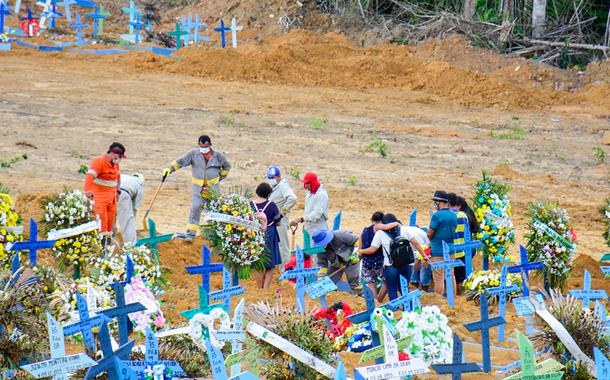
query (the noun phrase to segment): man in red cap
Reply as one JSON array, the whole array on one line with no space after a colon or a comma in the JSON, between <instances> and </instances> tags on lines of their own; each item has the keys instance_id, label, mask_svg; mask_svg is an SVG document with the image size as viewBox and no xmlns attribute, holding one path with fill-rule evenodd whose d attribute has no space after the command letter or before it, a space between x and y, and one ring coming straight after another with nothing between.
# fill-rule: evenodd
<instances>
[{"instance_id":1,"label":"man in red cap","mask_svg":"<svg viewBox=\"0 0 610 380\"><path fill-rule=\"evenodd\" d=\"M117 210L117 201L120 188L120 168L119 164L122 158L126 158L125 148L121 143L113 142L106 153L93 159L86 176L84 190L86 196L94 201L94 210L100 219L101 225L100 231L103 236L102 245L109 245L113 229Z\"/></svg>"},{"instance_id":2,"label":"man in red cap","mask_svg":"<svg viewBox=\"0 0 610 380\"><path fill-rule=\"evenodd\" d=\"M328 202L328 194L319 181L316 173L310 172L304 176L302 181L304 188L307 192L305 201L304 212L304 216L291 222L292 227L300 223L304 223L304 229L309 233L310 237L317 231L321 229L329 229L327 222L329 217ZM319 273L320 277L326 275L328 265L324 253L317 255L317 264L322 268Z\"/></svg>"}]
</instances>

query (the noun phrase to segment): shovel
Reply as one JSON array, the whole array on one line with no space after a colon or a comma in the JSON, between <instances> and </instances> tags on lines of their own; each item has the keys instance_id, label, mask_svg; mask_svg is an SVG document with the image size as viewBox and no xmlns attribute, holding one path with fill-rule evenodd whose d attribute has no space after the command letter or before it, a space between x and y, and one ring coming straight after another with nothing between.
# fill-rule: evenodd
<instances>
[{"instance_id":1,"label":"shovel","mask_svg":"<svg viewBox=\"0 0 610 380\"><path fill-rule=\"evenodd\" d=\"M296 237L296 233L298 229L298 224L295 226L290 226L291 232L292 232L291 245L291 251L295 251L296 247L296 242L295 244Z\"/></svg>"},{"instance_id":2,"label":"shovel","mask_svg":"<svg viewBox=\"0 0 610 380\"><path fill-rule=\"evenodd\" d=\"M167 175L163 175L161 183L158 186L149 206L143 218L143 225L144 231L148 231L149 230L147 220L156 199L159 194L162 187L166 179Z\"/></svg>"}]
</instances>

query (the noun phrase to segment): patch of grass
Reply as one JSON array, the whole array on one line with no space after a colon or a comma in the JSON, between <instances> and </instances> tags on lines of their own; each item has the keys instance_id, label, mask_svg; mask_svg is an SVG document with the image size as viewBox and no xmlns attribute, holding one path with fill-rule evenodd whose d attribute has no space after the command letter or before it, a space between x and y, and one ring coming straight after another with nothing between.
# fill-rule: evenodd
<instances>
[{"instance_id":1,"label":"patch of grass","mask_svg":"<svg viewBox=\"0 0 610 380\"><path fill-rule=\"evenodd\" d=\"M358 182L358 180L356 176L351 176L347 179L347 183L350 185L355 186Z\"/></svg>"},{"instance_id":2,"label":"patch of grass","mask_svg":"<svg viewBox=\"0 0 610 380\"><path fill-rule=\"evenodd\" d=\"M77 151L75 151L71 153L71 157L77 159L86 159L86 155Z\"/></svg>"},{"instance_id":3,"label":"patch of grass","mask_svg":"<svg viewBox=\"0 0 610 380\"><path fill-rule=\"evenodd\" d=\"M14 164L20 161L25 160L28 158L27 154L20 154L13 156L6 160L0 160L0 167L3 168L9 168Z\"/></svg>"},{"instance_id":4,"label":"patch of grass","mask_svg":"<svg viewBox=\"0 0 610 380\"><path fill-rule=\"evenodd\" d=\"M83 164L79 167L78 173L82 174L86 174L88 171L88 166Z\"/></svg>"},{"instance_id":5,"label":"patch of grass","mask_svg":"<svg viewBox=\"0 0 610 380\"><path fill-rule=\"evenodd\" d=\"M563 162L567 161L567 156L564 154L562 153L557 155L558 159Z\"/></svg>"},{"instance_id":6,"label":"patch of grass","mask_svg":"<svg viewBox=\"0 0 610 380\"><path fill-rule=\"evenodd\" d=\"M389 156L390 155L390 151L389 146L386 142L380 139L377 139L368 145L364 150L365 153L370 152L374 152L378 153L381 157L385 158Z\"/></svg>"},{"instance_id":7,"label":"patch of grass","mask_svg":"<svg viewBox=\"0 0 610 380\"><path fill-rule=\"evenodd\" d=\"M318 129L323 129L326 125L328 121L329 120L325 117L321 118L314 118L309 121L309 125L311 128Z\"/></svg>"},{"instance_id":8,"label":"patch of grass","mask_svg":"<svg viewBox=\"0 0 610 380\"><path fill-rule=\"evenodd\" d=\"M294 166L289 168L288 167L287 171L290 176L298 180L302 179L301 178L301 170L298 166Z\"/></svg>"},{"instance_id":9,"label":"patch of grass","mask_svg":"<svg viewBox=\"0 0 610 380\"><path fill-rule=\"evenodd\" d=\"M497 133L490 129L489 135L493 138L505 140L521 140L525 139L526 131L522 125L521 125L519 117L513 115L512 119L511 126L508 132L501 133Z\"/></svg>"},{"instance_id":10,"label":"patch of grass","mask_svg":"<svg viewBox=\"0 0 610 380\"><path fill-rule=\"evenodd\" d=\"M594 147L592 148L598 164L603 164L605 159L607 155L605 151L601 148L599 147Z\"/></svg>"},{"instance_id":11,"label":"patch of grass","mask_svg":"<svg viewBox=\"0 0 610 380\"><path fill-rule=\"evenodd\" d=\"M236 114L230 113L219 117L216 121L215 121L218 127L226 127L230 128L239 126L240 125L236 122L235 115Z\"/></svg>"}]
</instances>

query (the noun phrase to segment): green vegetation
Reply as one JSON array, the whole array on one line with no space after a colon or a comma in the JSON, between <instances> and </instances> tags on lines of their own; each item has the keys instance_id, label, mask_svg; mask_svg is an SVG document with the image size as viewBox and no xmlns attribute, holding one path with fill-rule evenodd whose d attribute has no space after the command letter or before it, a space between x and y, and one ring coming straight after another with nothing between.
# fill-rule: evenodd
<instances>
[{"instance_id":1,"label":"green vegetation","mask_svg":"<svg viewBox=\"0 0 610 380\"><path fill-rule=\"evenodd\" d=\"M511 126L508 132L500 133L495 132L492 130L490 130L489 135L494 138L498 139L507 140L521 140L525 139L526 131L522 125L521 125L519 117L513 115Z\"/></svg>"},{"instance_id":2,"label":"green vegetation","mask_svg":"<svg viewBox=\"0 0 610 380\"><path fill-rule=\"evenodd\" d=\"M298 180L302 179L301 178L301 170L298 166L288 167L287 171L290 176Z\"/></svg>"},{"instance_id":3,"label":"green vegetation","mask_svg":"<svg viewBox=\"0 0 610 380\"><path fill-rule=\"evenodd\" d=\"M388 157L390 155L390 151L389 146L386 142L380 139L377 139L368 145L364 150L365 153L371 152L375 152L379 154L379 156L383 157L384 158Z\"/></svg>"},{"instance_id":4,"label":"green vegetation","mask_svg":"<svg viewBox=\"0 0 610 380\"><path fill-rule=\"evenodd\" d=\"M311 128L318 129L323 129L326 125L328 120L325 116L324 118L314 118L309 121L309 125Z\"/></svg>"},{"instance_id":5,"label":"green vegetation","mask_svg":"<svg viewBox=\"0 0 610 380\"><path fill-rule=\"evenodd\" d=\"M357 184L358 182L358 181L357 177L352 175L352 176L349 177L347 181L348 184L353 186Z\"/></svg>"},{"instance_id":6,"label":"green vegetation","mask_svg":"<svg viewBox=\"0 0 610 380\"><path fill-rule=\"evenodd\" d=\"M603 164L605 159L607 155L605 151L601 148L599 147L593 147L593 151L598 164Z\"/></svg>"}]
</instances>

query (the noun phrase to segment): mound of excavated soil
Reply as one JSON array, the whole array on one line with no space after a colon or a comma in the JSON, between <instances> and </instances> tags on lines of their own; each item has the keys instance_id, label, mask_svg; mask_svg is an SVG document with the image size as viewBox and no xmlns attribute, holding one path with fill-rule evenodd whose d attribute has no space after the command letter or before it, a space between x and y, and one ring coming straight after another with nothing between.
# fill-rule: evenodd
<instances>
[{"instance_id":1,"label":"mound of excavated soil","mask_svg":"<svg viewBox=\"0 0 610 380\"><path fill-rule=\"evenodd\" d=\"M138 68L155 70L161 69L169 72L221 80L358 88L399 87L411 90L420 90L452 99L465 106L493 106L505 109L526 108L542 108L551 104L566 104L583 101L583 97L556 88L570 88L574 79L570 73L515 58L505 58L489 52L473 48L459 38L454 38L441 42L436 41L416 47L386 45L378 48L356 48L342 35L331 33L322 36L303 30L295 30L287 34L267 41L263 44L247 44L238 49L188 48L175 53L181 60L164 59L147 54L125 57ZM604 102L602 96L593 96L586 100ZM464 50L463 56L459 56L459 50Z\"/></svg>"}]
</instances>

